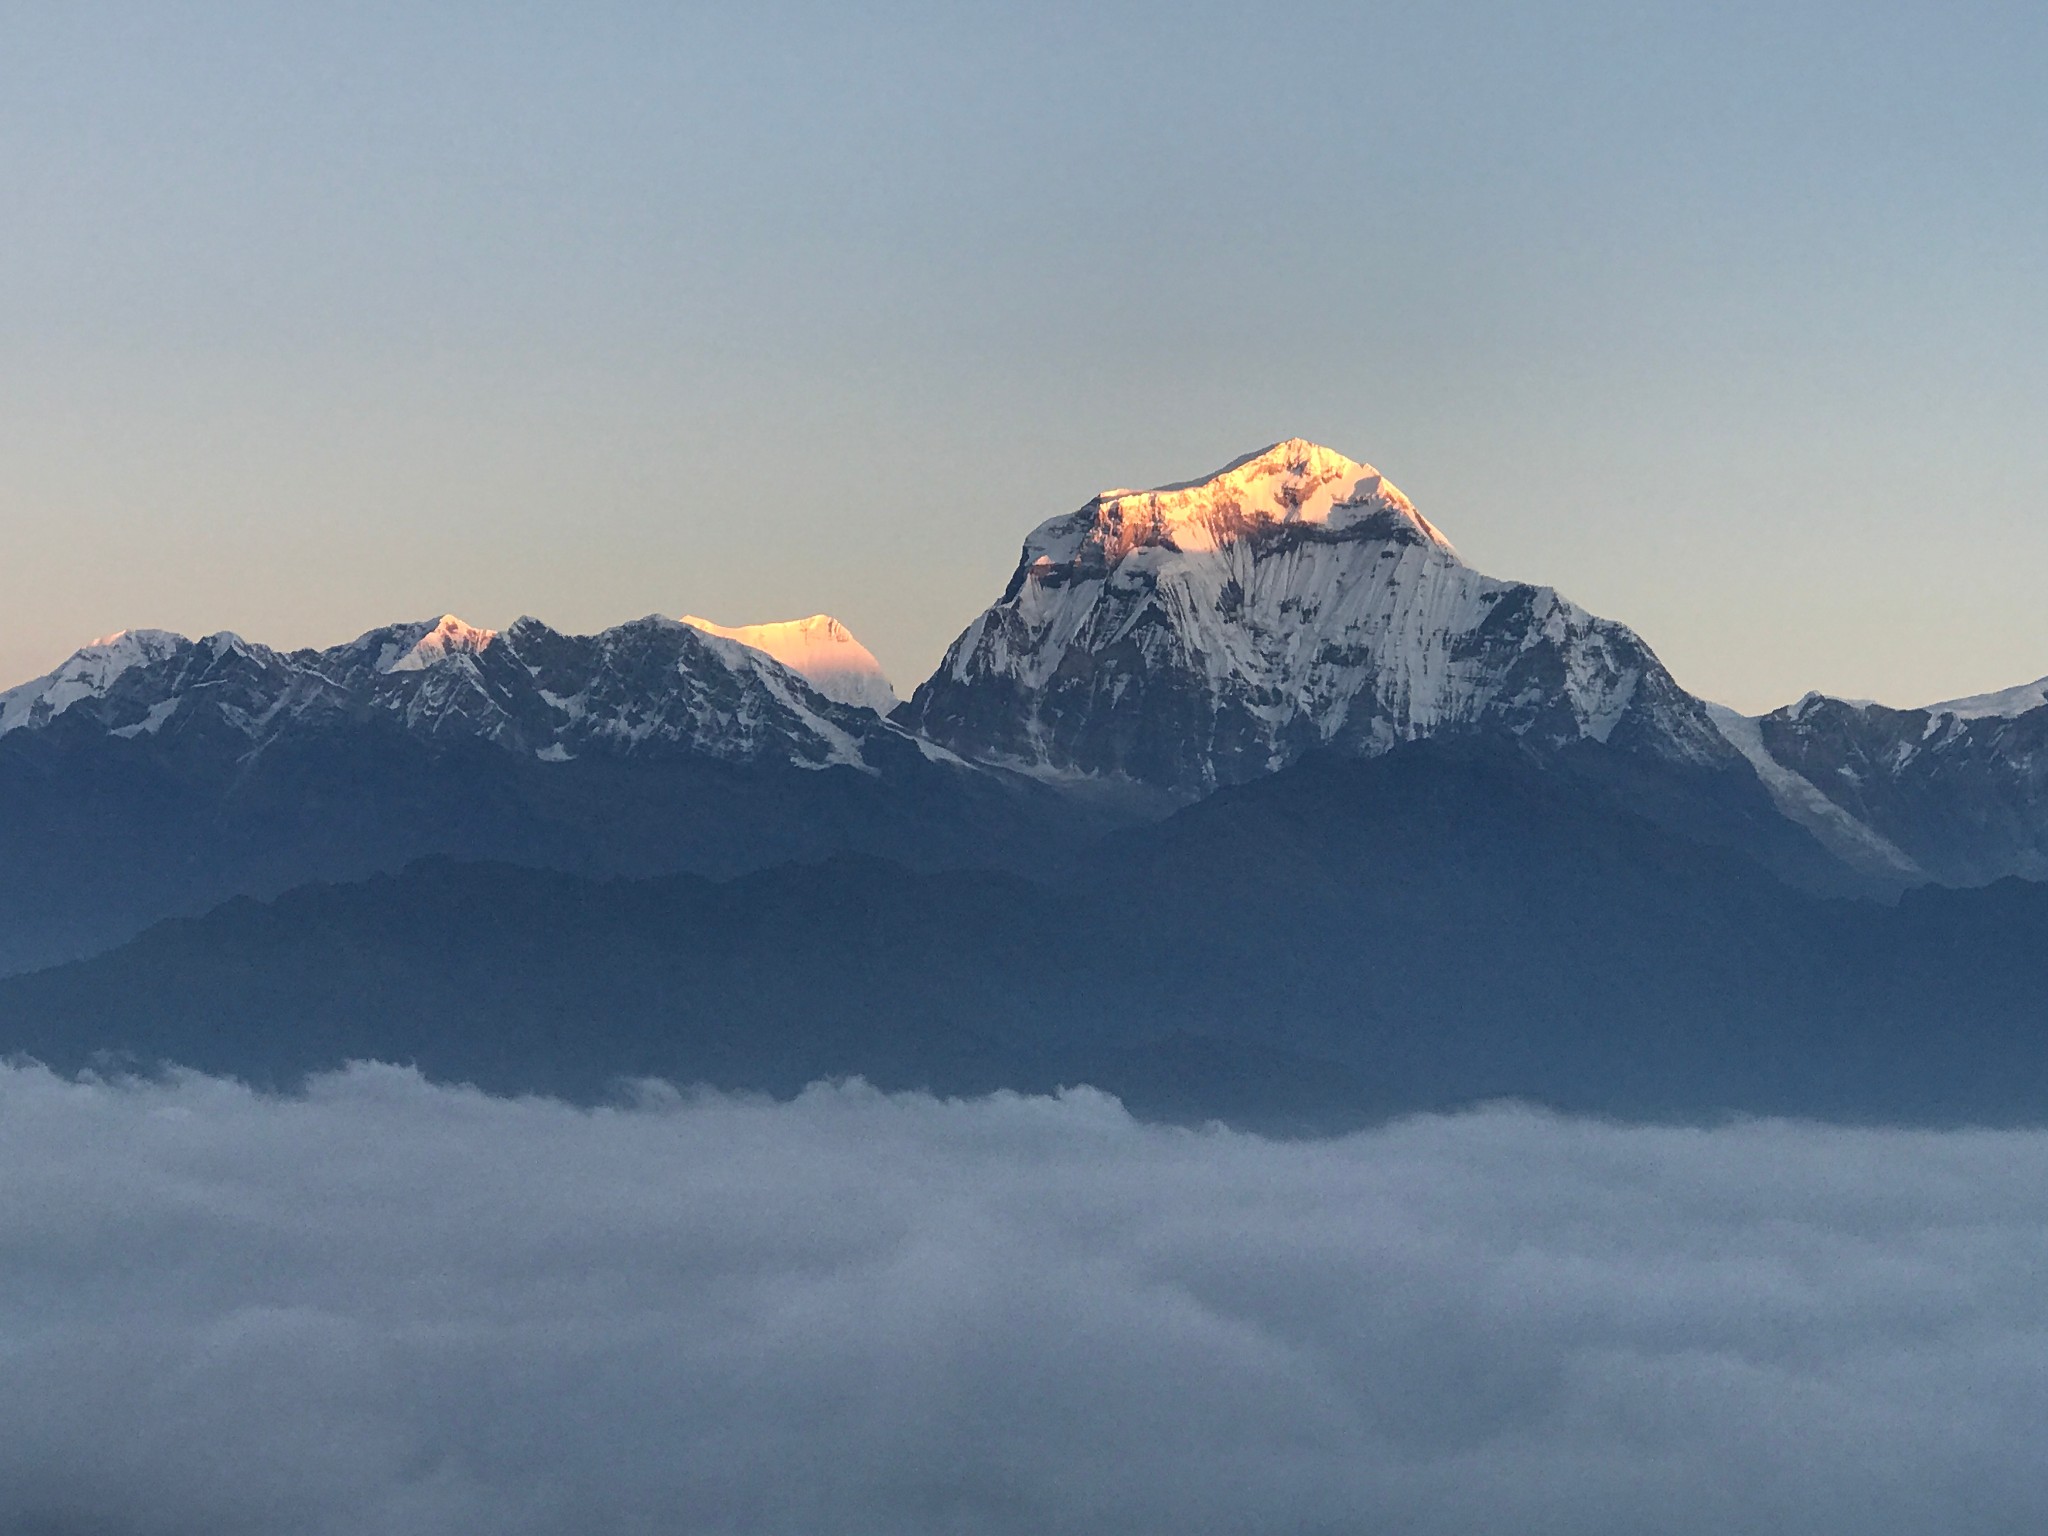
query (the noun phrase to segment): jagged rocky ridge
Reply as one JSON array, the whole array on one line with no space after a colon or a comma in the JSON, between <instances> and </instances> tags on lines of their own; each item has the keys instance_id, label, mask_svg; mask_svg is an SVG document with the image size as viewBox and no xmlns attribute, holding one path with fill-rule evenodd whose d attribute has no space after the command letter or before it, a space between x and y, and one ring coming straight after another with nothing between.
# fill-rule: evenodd
<instances>
[{"instance_id":1,"label":"jagged rocky ridge","mask_svg":"<svg viewBox=\"0 0 2048 1536\"><path fill-rule=\"evenodd\" d=\"M98 731L117 738L184 736L211 740L241 755L295 734L326 733L368 720L388 722L426 740L475 739L549 762L596 754L678 753L731 762L778 761L805 767L867 767L863 744L887 729L871 711L828 697L797 672L749 645L657 615L590 636L568 636L527 617L500 634L447 617L388 626L331 649L281 652L225 632L195 641L161 631L126 632L85 648L50 675L0 695L0 735L19 730Z\"/></svg>"},{"instance_id":2,"label":"jagged rocky ridge","mask_svg":"<svg viewBox=\"0 0 2048 1536\"><path fill-rule=\"evenodd\" d=\"M1874 878L1900 884L1980 885L2012 874L2035 881L2048 877L2048 680L2001 692L1905 710L1814 694L1757 718L1720 712L1722 729L1746 752L1787 816L1806 826L1840 858Z\"/></svg>"}]
</instances>

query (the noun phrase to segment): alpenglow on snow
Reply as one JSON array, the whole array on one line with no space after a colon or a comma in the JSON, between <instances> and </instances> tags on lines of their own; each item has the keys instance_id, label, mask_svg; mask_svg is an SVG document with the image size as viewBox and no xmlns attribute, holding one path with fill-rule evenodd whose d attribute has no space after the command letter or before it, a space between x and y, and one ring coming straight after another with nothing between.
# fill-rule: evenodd
<instances>
[{"instance_id":1,"label":"alpenglow on snow","mask_svg":"<svg viewBox=\"0 0 2048 1536\"><path fill-rule=\"evenodd\" d=\"M1242 459L1203 480L1149 490L1112 490L1032 531L1005 594L964 632L900 717L953 752L1044 773L1124 776L1194 793L1275 771L1317 747L1370 755L1416 737L1484 728L1507 729L1540 749L1588 739L1668 759L1726 768L1736 756L1707 715L1628 627L1592 616L1547 587L1490 579L1465 564L1448 541L1375 468L1294 438Z\"/></svg>"}]
</instances>

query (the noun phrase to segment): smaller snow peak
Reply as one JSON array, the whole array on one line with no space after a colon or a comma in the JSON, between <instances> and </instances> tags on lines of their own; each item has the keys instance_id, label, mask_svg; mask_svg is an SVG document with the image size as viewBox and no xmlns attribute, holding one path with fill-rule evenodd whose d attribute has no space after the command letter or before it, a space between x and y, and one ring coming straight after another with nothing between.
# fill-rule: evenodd
<instances>
[{"instance_id":1,"label":"smaller snow peak","mask_svg":"<svg viewBox=\"0 0 2048 1536\"><path fill-rule=\"evenodd\" d=\"M409 647L404 646L401 639L385 644L376 669L381 673L419 671L454 657L479 654L497 638L497 632L472 626L451 614L444 614L437 621L414 627L418 634Z\"/></svg>"},{"instance_id":2,"label":"smaller snow peak","mask_svg":"<svg viewBox=\"0 0 2048 1536\"><path fill-rule=\"evenodd\" d=\"M869 709L886 716L900 701L876 658L834 617L820 613L802 619L730 627L693 615L683 615L681 622L706 634L735 642L767 655L803 677L817 692L837 702Z\"/></svg>"},{"instance_id":3,"label":"smaller snow peak","mask_svg":"<svg viewBox=\"0 0 2048 1536\"><path fill-rule=\"evenodd\" d=\"M127 662L160 660L188 642L184 636L165 630L143 628L121 630L94 640L73 654L72 662L100 654Z\"/></svg>"},{"instance_id":4,"label":"smaller snow peak","mask_svg":"<svg viewBox=\"0 0 2048 1536\"><path fill-rule=\"evenodd\" d=\"M164 630L139 629L114 632L82 647L52 672L0 694L0 734L25 726L45 724L83 699L103 697L128 670L165 660L189 643L183 636Z\"/></svg>"},{"instance_id":5,"label":"smaller snow peak","mask_svg":"<svg viewBox=\"0 0 2048 1536\"><path fill-rule=\"evenodd\" d=\"M1872 699L1838 697L1815 690L1811 690L1794 703L1784 708L1782 712L1785 717L1795 723L1802 721L1816 710L1830 705L1862 712L1881 707Z\"/></svg>"},{"instance_id":6,"label":"smaller snow peak","mask_svg":"<svg viewBox=\"0 0 2048 1536\"><path fill-rule=\"evenodd\" d=\"M164 659L188 642L186 637L175 632L148 628L119 630L92 640L79 647L63 665L67 667L101 657L127 665Z\"/></svg>"},{"instance_id":7,"label":"smaller snow peak","mask_svg":"<svg viewBox=\"0 0 2048 1536\"><path fill-rule=\"evenodd\" d=\"M215 660L231 655L252 655L250 644L237 633L230 631L220 631L206 637L201 643L208 649Z\"/></svg>"},{"instance_id":8,"label":"smaller snow peak","mask_svg":"<svg viewBox=\"0 0 2048 1536\"><path fill-rule=\"evenodd\" d=\"M1948 716L1963 720L2018 717L2048 704L2048 677L2033 682L1993 692L1948 700L1924 707L1931 716Z\"/></svg>"},{"instance_id":9,"label":"smaller snow peak","mask_svg":"<svg viewBox=\"0 0 2048 1536\"><path fill-rule=\"evenodd\" d=\"M443 614L424 640L431 640L445 648L475 650L484 648L497 637L495 631L472 626L453 614Z\"/></svg>"},{"instance_id":10,"label":"smaller snow peak","mask_svg":"<svg viewBox=\"0 0 2048 1536\"><path fill-rule=\"evenodd\" d=\"M24 687L56 684L77 686L92 692L102 691L130 668L164 660L189 643L184 636L164 630L137 629L114 632L80 648L53 672Z\"/></svg>"},{"instance_id":11,"label":"smaller snow peak","mask_svg":"<svg viewBox=\"0 0 2048 1536\"><path fill-rule=\"evenodd\" d=\"M737 626L722 625L697 615L684 614L678 621L702 631L754 645L758 650L767 648L759 642L766 640L819 639L827 642L852 640L850 632L832 616L820 613L801 619Z\"/></svg>"}]
</instances>

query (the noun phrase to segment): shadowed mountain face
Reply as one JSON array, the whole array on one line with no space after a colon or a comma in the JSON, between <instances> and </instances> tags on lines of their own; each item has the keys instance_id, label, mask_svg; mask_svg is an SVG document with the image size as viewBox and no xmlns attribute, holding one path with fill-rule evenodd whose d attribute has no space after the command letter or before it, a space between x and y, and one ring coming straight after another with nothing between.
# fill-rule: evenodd
<instances>
[{"instance_id":1,"label":"shadowed mountain face","mask_svg":"<svg viewBox=\"0 0 2048 1536\"><path fill-rule=\"evenodd\" d=\"M1907 710L1811 695L1793 705L1740 724L1765 756L1758 766L1792 787L1817 816L1792 801L1792 812L1824 835L1833 825L1850 831L1863 846L1882 848L1903 881L1969 885L2013 875L2036 880L2048 878L2048 712L2041 684L2001 694Z\"/></svg>"},{"instance_id":2,"label":"shadowed mountain face","mask_svg":"<svg viewBox=\"0 0 2048 1536\"><path fill-rule=\"evenodd\" d=\"M375 720L276 743L243 761L176 741L59 740L53 732L0 738L0 970L21 969L105 948L168 914L194 915L237 894L273 895L312 879L353 880L427 856L504 861L595 874L645 875L686 870L719 876L846 852L887 855L916 868L1033 866L1072 853L1105 828L1164 811L1139 795L1066 793L1017 777L928 760L906 740L885 740L887 772L726 763L679 755L607 755L544 763L479 741L429 742Z\"/></svg>"},{"instance_id":3,"label":"shadowed mountain face","mask_svg":"<svg viewBox=\"0 0 2048 1536\"><path fill-rule=\"evenodd\" d=\"M0 1044L72 1065L106 1050L279 1080L359 1054L414 1061L440 1076L592 1097L620 1075L648 1074L781 1093L821 1075L861 1073L883 1084L966 1091L1090 1081L1123 1093L1143 1113L1324 1130L1391 1112L1508 1094L1614 1114L1777 1112L1932 1121L2037 1119L2048 1113L2048 1024L2038 999L2048 941L2048 891L2022 885L1916 894L1896 909L1801 896L1735 855L1681 838L1636 814L1592 773L1561 775L1523 750L1426 742L1365 761L1320 757L1107 840L1055 885L974 871L919 875L882 860L843 859L716 882L690 877L605 882L499 866L425 865L358 885L317 887L159 927L110 956L0 983Z\"/></svg>"}]
</instances>

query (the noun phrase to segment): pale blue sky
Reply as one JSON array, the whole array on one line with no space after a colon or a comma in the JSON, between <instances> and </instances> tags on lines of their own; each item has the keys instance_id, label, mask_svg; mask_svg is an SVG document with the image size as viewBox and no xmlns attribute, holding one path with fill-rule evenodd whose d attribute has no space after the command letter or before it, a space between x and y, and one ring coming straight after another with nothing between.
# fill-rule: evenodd
<instances>
[{"instance_id":1,"label":"pale blue sky","mask_svg":"<svg viewBox=\"0 0 2048 1536\"><path fill-rule=\"evenodd\" d=\"M1484 570L1544 582L1637 627L1693 689L1758 709L1815 687L1909 704L2048 674L2048 17L2026 5L698 6L578 5L0 5L0 682L39 672L95 632L144 624L313 644L444 609L492 625L526 612L581 630L655 610L742 622L830 610L855 627L906 690L1005 579L1026 529L1108 485L1180 480L1297 433L1375 462Z\"/></svg>"}]
</instances>

